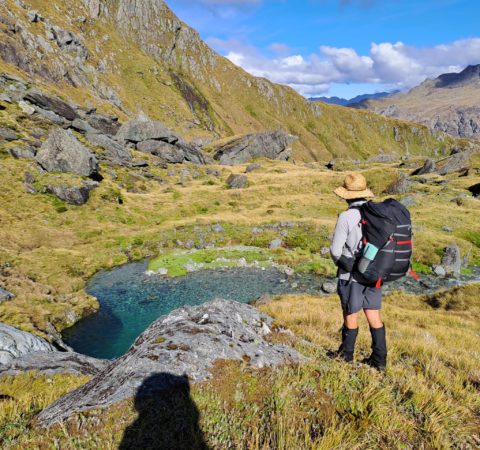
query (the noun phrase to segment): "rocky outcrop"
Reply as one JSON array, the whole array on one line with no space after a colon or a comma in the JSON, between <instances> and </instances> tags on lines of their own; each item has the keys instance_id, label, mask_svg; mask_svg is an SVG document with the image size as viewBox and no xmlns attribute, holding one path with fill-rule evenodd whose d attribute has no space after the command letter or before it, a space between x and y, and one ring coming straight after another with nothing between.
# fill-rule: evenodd
<instances>
[{"instance_id":1,"label":"rocky outcrop","mask_svg":"<svg viewBox=\"0 0 480 450\"><path fill-rule=\"evenodd\" d=\"M126 165L132 158L131 154L129 150L126 146L119 143L113 139L106 135L93 132L87 132L85 136L88 141L94 146L101 147L104 151L103 158L119 165Z\"/></svg>"},{"instance_id":2,"label":"rocky outcrop","mask_svg":"<svg viewBox=\"0 0 480 450\"><path fill-rule=\"evenodd\" d=\"M199 306L181 308L157 320L139 337L125 355L116 360L103 371L86 384L62 397L38 415L38 424L48 426L65 419L76 413L94 408L104 408L124 399L133 396L140 385L152 375L161 372L179 376L187 375L194 382L205 380L211 376L210 370L216 360L239 360L258 368L302 361L303 357L293 349L285 345L269 343L266 337L270 335L273 320L249 305L225 300L216 300Z\"/></svg>"},{"instance_id":3,"label":"rocky outcrop","mask_svg":"<svg viewBox=\"0 0 480 450\"><path fill-rule=\"evenodd\" d=\"M206 157L198 148L191 144L185 142L170 129L160 122L147 120L132 120L123 124L119 130L116 136L117 141L125 143L131 143L135 145L137 150L154 155L170 163L176 163L191 162L197 164L206 164Z\"/></svg>"},{"instance_id":4,"label":"rocky outcrop","mask_svg":"<svg viewBox=\"0 0 480 450\"><path fill-rule=\"evenodd\" d=\"M52 376L51 375L68 373L79 375L95 375L99 373L107 367L110 361L93 358L73 352L49 351L35 351L14 359L4 366L0 365L0 376L16 375L26 371L35 371L40 374Z\"/></svg>"},{"instance_id":5,"label":"rocky outcrop","mask_svg":"<svg viewBox=\"0 0 480 450\"><path fill-rule=\"evenodd\" d=\"M292 154L291 144L298 138L289 134L283 130L276 130L257 133L235 138L226 144L223 144L215 149L214 159L225 165L229 165L245 163L254 158L258 158L262 157L275 160L288 160Z\"/></svg>"},{"instance_id":6,"label":"rocky outcrop","mask_svg":"<svg viewBox=\"0 0 480 450\"><path fill-rule=\"evenodd\" d=\"M411 182L408 177L404 173L400 174L397 180L396 180L390 185L386 188L385 193L394 195L403 194L409 193L411 189Z\"/></svg>"},{"instance_id":7,"label":"rocky outcrop","mask_svg":"<svg viewBox=\"0 0 480 450\"><path fill-rule=\"evenodd\" d=\"M74 137L72 133L59 128L53 128L50 132L48 138L44 143L36 156L36 160L43 169L49 172L70 172L81 176L94 177L98 175L99 168L96 157Z\"/></svg>"},{"instance_id":8,"label":"rocky outcrop","mask_svg":"<svg viewBox=\"0 0 480 450\"><path fill-rule=\"evenodd\" d=\"M12 326L0 322L0 365L9 365L14 359L32 352L36 352L40 351L45 352L53 352L57 350L54 347L41 337L35 336L30 333L24 332Z\"/></svg>"},{"instance_id":9,"label":"rocky outcrop","mask_svg":"<svg viewBox=\"0 0 480 450\"><path fill-rule=\"evenodd\" d=\"M36 106L45 110L50 111L67 120L72 121L78 117L77 113L70 105L56 97L51 95L46 94L37 90L31 90L24 96L24 100L25 100Z\"/></svg>"},{"instance_id":10,"label":"rocky outcrop","mask_svg":"<svg viewBox=\"0 0 480 450\"><path fill-rule=\"evenodd\" d=\"M91 191L99 186L99 183L92 181L84 181L81 186L70 185L64 184L54 185L50 185L46 187L47 192L54 194L55 196L69 204L75 205L79 206L85 204L88 200L90 196Z\"/></svg>"}]
</instances>

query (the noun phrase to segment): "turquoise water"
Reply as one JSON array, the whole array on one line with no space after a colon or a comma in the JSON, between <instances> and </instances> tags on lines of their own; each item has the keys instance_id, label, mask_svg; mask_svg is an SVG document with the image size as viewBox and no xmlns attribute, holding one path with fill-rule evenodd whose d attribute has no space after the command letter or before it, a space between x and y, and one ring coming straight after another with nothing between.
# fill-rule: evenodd
<instances>
[{"instance_id":1,"label":"turquoise water","mask_svg":"<svg viewBox=\"0 0 480 450\"><path fill-rule=\"evenodd\" d=\"M186 305L196 305L218 298L230 299L242 302L248 302L265 294L295 293L304 292L319 292L323 280L319 277L288 277L275 269L239 269L199 271L183 277L173 278L145 275L147 262L130 264L107 272L101 272L92 278L86 289L89 294L98 298L101 306L99 312L82 320L63 333L64 341L76 351L93 357L110 359L118 357L125 353L134 341L153 321L179 307Z\"/></svg>"},{"instance_id":2,"label":"turquoise water","mask_svg":"<svg viewBox=\"0 0 480 450\"><path fill-rule=\"evenodd\" d=\"M184 305L198 305L216 298L232 299L241 302L248 302L258 298L265 294L300 293L321 294L321 286L325 279L314 275L296 275L289 277L274 268L264 270L256 269L224 269L199 271L183 277L171 278L145 275L148 261L134 263L98 274L91 279L86 289L88 293L96 297L100 303L100 311L80 321L71 328L64 331L63 340L77 352L99 358L113 359L125 353L137 337L156 319ZM388 289L404 289L413 293L427 293L446 286L450 287L463 282L480 280L480 269L475 268L474 274L461 280L436 278L431 276L421 276L431 288L426 288L408 277L388 285Z\"/></svg>"}]
</instances>

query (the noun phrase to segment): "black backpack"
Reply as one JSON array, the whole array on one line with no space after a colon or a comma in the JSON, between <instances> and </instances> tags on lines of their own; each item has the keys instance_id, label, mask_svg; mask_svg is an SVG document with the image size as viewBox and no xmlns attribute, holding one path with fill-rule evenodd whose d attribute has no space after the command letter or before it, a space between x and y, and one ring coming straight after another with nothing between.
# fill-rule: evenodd
<instances>
[{"instance_id":1,"label":"black backpack","mask_svg":"<svg viewBox=\"0 0 480 450\"><path fill-rule=\"evenodd\" d=\"M412 227L410 214L406 207L394 199L388 199L380 203L367 202L360 206L355 208L359 210L361 217L363 248L364 250L369 243L378 248L378 251L365 270L360 273L359 264L362 254L358 258L353 273L353 277L362 284L379 288L386 282L394 281L407 275L410 271L412 252Z\"/></svg>"}]
</instances>

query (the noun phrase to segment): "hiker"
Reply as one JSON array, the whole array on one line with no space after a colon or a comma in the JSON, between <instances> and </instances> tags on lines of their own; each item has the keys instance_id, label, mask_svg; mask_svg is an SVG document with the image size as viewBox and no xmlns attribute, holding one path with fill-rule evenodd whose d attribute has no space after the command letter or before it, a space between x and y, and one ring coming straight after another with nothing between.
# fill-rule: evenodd
<instances>
[{"instance_id":1,"label":"hiker","mask_svg":"<svg viewBox=\"0 0 480 450\"><path fill-rule=\"evenodd\" d=\"M342 342L338 350L335 354L348 362L353 362L355 344L358 333L358 318L360 310L363 310L369 324L372 341L372 354L364 362L381 371L385 370L387 355L385 328L380 316L382 293L381 285L377 287L370 284L366 285L357 280L354 271L358 259L362 252L363 245L362 238L362 219L359 208L366 203L368 198L373 198L374 194L367 186L366 178L358 173L353 173L346 176L343 186L335 189L334 193L348 202L348 209L340 214L338 218L330 250L332 258L338 268L338 293L340 298L344 321L342 329Z\"/></svg>"}]
</instances>

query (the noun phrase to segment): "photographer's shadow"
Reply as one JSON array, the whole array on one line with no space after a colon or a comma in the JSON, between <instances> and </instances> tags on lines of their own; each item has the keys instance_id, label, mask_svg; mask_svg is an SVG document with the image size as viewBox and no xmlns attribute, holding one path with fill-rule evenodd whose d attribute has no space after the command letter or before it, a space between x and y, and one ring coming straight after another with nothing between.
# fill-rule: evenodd
<instances>
[{"instance_id":1,"label":"photographer's shadow","mask_svg":"<svg viewBox=\"0 0 480 450\"><path fill-rule=\"evenodd\" d=\"M181 450L208 449L199 426L199 411L190 397L190 386L187 377L181 377L166 373L157 373L146 379L138 389L135 398L135 407L138 412L138 419L125 430L119 450L164 450Z\"/></svg>"}]
</instances>

